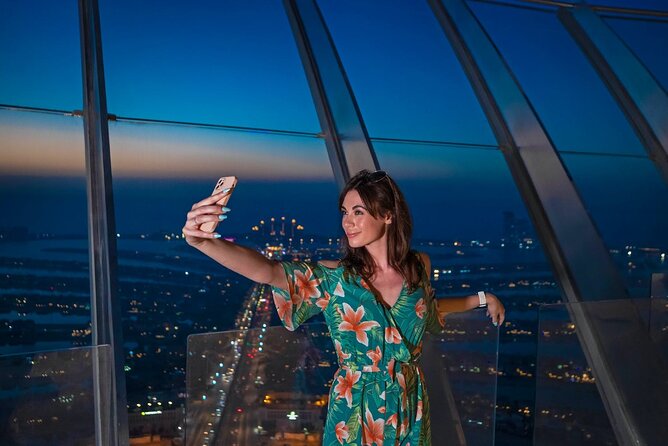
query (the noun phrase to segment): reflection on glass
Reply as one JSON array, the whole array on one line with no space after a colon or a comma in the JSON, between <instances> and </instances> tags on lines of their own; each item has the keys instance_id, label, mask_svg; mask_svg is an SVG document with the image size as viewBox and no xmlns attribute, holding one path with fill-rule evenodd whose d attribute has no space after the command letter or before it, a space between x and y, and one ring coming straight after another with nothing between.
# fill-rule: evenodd
<instances>
[{"instance_id":1,"label":"reflection on glass","mask_svg":"<svg viewBox=\"0 0 668 446\"><path fill-rule=\"evenodd\" d=\"M84 171L84 148L82 121L75 117L49 114L0 110L0 238L0 275L2 283L0 290L0 354L63 348L90 344L90 292L89 287L86 185Z\"/></svg>"}]
</instances>

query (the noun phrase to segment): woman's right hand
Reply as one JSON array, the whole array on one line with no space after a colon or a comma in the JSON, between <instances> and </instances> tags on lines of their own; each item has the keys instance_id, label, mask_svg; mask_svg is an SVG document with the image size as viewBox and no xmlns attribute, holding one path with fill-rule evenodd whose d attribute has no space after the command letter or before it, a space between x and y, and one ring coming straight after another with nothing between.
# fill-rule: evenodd
<instances>
[{"instance_id":1,"label":"woman's right hand","mask_svg":"<svg viewBox=\"0 0 668 446\"><path fill-rule=\"evenodd\" d=\"M216 232L211 233L200 230L200 226L206 222L219 222L228 217L225 214L230 211L228 208L215 204L232 191L226 191L210 196L194 204L191 209L187 214L187 218L184 226L182 229L186 242L191 246L195 247L203 243L207 240L216 239L222 236Z\"/></svg>"}]
</instances>

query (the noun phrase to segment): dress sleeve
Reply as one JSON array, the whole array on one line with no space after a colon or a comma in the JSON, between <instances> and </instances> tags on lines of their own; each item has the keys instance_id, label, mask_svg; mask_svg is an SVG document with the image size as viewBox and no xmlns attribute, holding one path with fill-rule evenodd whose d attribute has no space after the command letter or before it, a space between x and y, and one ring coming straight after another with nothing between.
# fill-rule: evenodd
<instances>
[{"instance_id":1,"label":"dress sleeve","mask_svg":"<svg viewBox=\"0 0 668 446\"><path fill-rule=\"evenodd\" d=\"M422 268L422 277L425 295L425 301L427 308L427 312L425 322L425 330L433 334L440 334L443 330L445 326L445 322L444 317L439 314L437 304L437 300L435 296L435 292L431 285L430 279L424 263L421 256L416 251L416 255Z\"/></svg>"},{"instance_id":2,"label":"dress sleeve","mask_svg":"<svg viewBox=\"0 0 668 446\"><path fill-rule=\"evenodd\" d=\"M427 331L433 334L440 334L444 330L445 326L445 322L444 317L439 314L437 306L437 300L434 292L430 285L427 291L428 291L426 299L427 307L426 325L425 327Z\"/></svg>"},{"instance_id":3,"label":"dress sleeve","mask_svg":"<svg viewBox=\"0 0 668 446\"><path fill-rule=\"evenodd\" d=\"M280 320L288 330L293 331L300 325L310 318L322 312L329 301L328 282L325 269L318 264L310 264L303 262L285 262L280 262L284 270L289 288L288 292L272 285L272 295Z\"/></svg>"}]
</instances>

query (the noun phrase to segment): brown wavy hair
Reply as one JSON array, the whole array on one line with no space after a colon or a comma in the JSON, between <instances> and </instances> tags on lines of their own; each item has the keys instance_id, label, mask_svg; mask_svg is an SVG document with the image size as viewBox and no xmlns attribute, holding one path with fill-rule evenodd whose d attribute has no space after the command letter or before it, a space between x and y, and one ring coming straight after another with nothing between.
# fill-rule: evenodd
<instances>
[{"instance_id":1,"label":"brown wavy hair","mask_svg":"<svg viewBox=\"0 0 668 446\"><path fill-rule=\"evenodd\" d=\"M339 202L339 209L343 206L344 199L348 192L356 190L365 206L373 218L381 218L389 213L392 217L392 222L388 228L388 263L403 276L406 281L409 292L413 292L419 285L421 277L421 261L416 252L412 252L410 248L413 225L408 206L404 196L395 182L391 177L382 171L374 172L362 170L350 179L340 193ZM344 276L348 281L351 275L360 275L368 281L375 274L375 267L372 257L364 247L356 248L351 248L345 235L341 239L341 247L343 251L343 257L340 262L344 269Z\"/></svg>"}]
</instances>

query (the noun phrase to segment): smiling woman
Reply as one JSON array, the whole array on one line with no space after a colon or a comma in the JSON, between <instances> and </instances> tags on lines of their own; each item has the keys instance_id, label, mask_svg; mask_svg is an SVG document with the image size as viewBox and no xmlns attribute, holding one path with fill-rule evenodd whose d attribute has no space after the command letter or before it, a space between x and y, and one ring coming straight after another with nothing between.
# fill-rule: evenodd
<instances>
[{"instance_id":1,"label":"smiling woman","mask_svg":"<svg viewBox=\"0 0 668 446\"><path fill-rule=\"evenodd\" d=\"M444 328L444 314L476 308L486 299L494 326L504 321L504 306L493 294L456 297L438 305L429 279L430 263L428 255L411 250L412 224L408 207L396 183L384 171L370 172L363 170L348 181L340 194L339 202L343 216L342 225L346 235L343 240L343 258L339 261L324 261L314 264L302 262L271 261L257 252L222 239L220 234L203 232L200 226L205 222L222 220L229 210L216 204L226 192L208 197L192 206L183 229L187 242L222 265L252 280L271 285L276 309L284 326L291 332L315 315L323 314L337 354L339 365L330 390L323 444L329 446L339 444L364 445L376 443L430 445L432 440L428 396L419 363L424 332L429 331L437 333Z\"/></svg>"}]
</instances>

